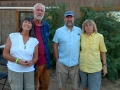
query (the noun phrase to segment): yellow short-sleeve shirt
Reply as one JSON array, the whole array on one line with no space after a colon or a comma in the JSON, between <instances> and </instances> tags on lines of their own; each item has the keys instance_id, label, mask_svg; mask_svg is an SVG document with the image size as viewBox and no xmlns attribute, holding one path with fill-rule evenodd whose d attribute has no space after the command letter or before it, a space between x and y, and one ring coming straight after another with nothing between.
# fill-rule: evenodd
<instances>
[{"instance_id":1,"label":"yellow short-sleeve shirt","mask_svg":"<svg viewBox=\"0 0 120 90\"><path fill-rule=\"evenodd\" d=\"M80 61L79 66L81 71L89 73L92 73L100 71L102 69L102 65L100 56L100 52L105 52L107 51L104 41L103 35L98 33L93 33L92 35L88 37L86 34L82 34L81 37L81 46L80 57Z\"/></svg>"}]
</instances>

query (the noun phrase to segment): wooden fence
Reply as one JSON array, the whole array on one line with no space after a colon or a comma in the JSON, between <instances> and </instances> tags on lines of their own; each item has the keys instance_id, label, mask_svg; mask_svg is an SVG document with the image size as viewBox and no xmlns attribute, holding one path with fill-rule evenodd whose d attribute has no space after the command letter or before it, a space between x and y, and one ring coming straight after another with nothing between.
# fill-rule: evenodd
<instances>
[{"instance_id":1,"label":"wooden fence","mask_svg":"<svg viewBox=\"0 0 120 90\"><path fill-rule=\"evenodd\" d=\"M0 0L0 7L33 7L34 4L39 2L44 4L46 6L53 6L59 3L59 4L61 3L66 4L67 8L67 10L72 10L74 11L76 16L80 16L81 12L80 14L80 7L113 7L111 6L115 7L119 7L120 3L120 0ZM16 30L16 26L18 25L15 25L19 22L16 19L17 15L16 17L16 9L12 9L8 10L4 9L0 9L0 45L1 45L5 43L9 33L17 31Z\"/></svg>"}]
</instances>

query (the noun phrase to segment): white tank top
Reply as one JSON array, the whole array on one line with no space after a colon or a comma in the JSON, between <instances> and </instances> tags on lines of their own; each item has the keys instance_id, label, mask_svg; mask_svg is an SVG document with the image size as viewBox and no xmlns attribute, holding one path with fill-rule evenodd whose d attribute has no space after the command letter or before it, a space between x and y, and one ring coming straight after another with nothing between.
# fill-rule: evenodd
<instances>
[{"instance_id":1,"label":"white tank top","mask_svg":"<svg viewBox=\"0 0 120 90\"><path fill-rule=\"evenodd\" d=\"M10 38L12 45L11 43L10 54L14 57L15 57L19 59L28 60L26 61L32 60L35 47L39 42L38 41L36 38L30 37L28 41L27 41L25 45L24 46L23 37L20 33L12 33L8 35L10 36ZM17 72L29 72L34 70L34 65L33 65L29 67L22 66L18 64L17 64L14 62L12 62L8 60L7 67L11 70Z\"/></svg>"}]
</instances>

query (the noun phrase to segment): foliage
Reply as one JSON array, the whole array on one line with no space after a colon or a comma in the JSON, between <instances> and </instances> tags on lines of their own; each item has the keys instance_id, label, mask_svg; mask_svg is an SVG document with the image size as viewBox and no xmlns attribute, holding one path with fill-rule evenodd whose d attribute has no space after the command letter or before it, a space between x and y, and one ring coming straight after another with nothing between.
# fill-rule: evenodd
<instances>
[{"instance_id":1,"label":"foliage","mask_svg":"<svg viewBox=\"0 0 120 90\"><path fill-rule=\"evenodd\" d=\"M53 53L53 44L52 40L55 33L56 29L64 25L64 13L66 9L66 5L62 3L58 3L60 4L56 5L56 7L54 6L55 7L50 7L50 9L48 9L45 15L44 20L45 20L49 23L50 27L50 31L49 44L51 56L51 67L55 69L56 63Z\"/></svg>"},{"instance_id":2,"label":"foliage","mask_svg":"<svg viewBox=\"0 0 120 90\"><path fill-rule=\"evenodd\" d=\"M83 12L84 16L81 20L81 23L83 23L83 21L87 19L91 19L94 20L97 26L98 30L99 33L103 34L105 42L107 49L107 59L108 69L108 73L106 77L113 81L119 78L120 78L120 71L119 73L120 69L120 47L119 49L120 45L120 22L118 17L120 17L115 13L117 12L113 12L104 10L104 9L103 7L100 11L96 11L92 9L88 8L81 8L79 9Z\"/></svg>"},{"instance_id":3,"label":"foliage","mask_svg":"<svg viewBox=\"0 0 120 90\"><path fill-rule=\"evenodd\" d=\"M107 58L108 70L108 74L105 76L109 79L113 81L119 78L120 78L120 47L119 49L120 45L120 24L119 19L117 14L116 16L116 12L107 11L102 8L98 11L92 10L94 9L86 8L80 8L84 17L83 18L81 14L81 18L79 17L75 19L75 25L81 27L83 22L87 19L91 19L94 20L97 26L98 30L99 33L103 34L105 43L107 48L107 52L106 54ZM66 5L62 3L57 4L59 5L55 4L57 5L55 6L59 8L52 7L49 9L47 11L45 15L44 20L45 20L49 23L50 27L50 36L49 41L51 57L51 67L55 69L55 59L53 53L52 40L55 33L56 29L64 25L64 16L63 18L64 13L66 10Z\"/></svg>"},{"instance_id":4,"label":"foliage","mask_svg":"<svg viewBox=\"0 0 120 90\"><path fill-rule=\"evenodd\" d=\"M52 40L56 30L58 30L56 29L64 25L64 14L66 10L66 4L62 3L57 3L59 4L54 5L54 7L51 7L50 5L50 9L48 9L45 15L44 20L45 20L49 23L50 27L50 32L49 43L51 58L51 68L55 69L56 67L55 68L56 64L56 63L53 53L53 44ZM80 19L79 21L80 18L76 18L75 21L76 26L79 26L80 22L79 24Z\"/></svg>"}]
</instances>

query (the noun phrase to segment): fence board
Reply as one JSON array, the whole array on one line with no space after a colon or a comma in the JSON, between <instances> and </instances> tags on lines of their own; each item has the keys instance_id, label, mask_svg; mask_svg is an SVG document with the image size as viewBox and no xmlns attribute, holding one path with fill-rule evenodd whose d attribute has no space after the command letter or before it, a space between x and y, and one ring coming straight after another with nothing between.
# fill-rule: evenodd
<instances>
[{"instance_id":1,"label":"fence board","mask_svg":"<svg viewBox=\"0 0 120 90\"><path fill-rule=\"evenodd\" d=\"M1 28L1 43L4 43L2 41L4 41L3 29L5 32L5 22L4 22L6 18L5 15L6 17L5 10L2 10L1 15L1 19L2 17L1 22L1 26L2 24Z\"/></svg>"},{"instance_id":2,"label":"fence board","mask_svg":"<svg viewBox=\"0 0 120 90\"><path fill-rule=\"evenodd\" d=\"M10 32L15 32L16 30L16 11L14 10L9 11L11 12L9 16L9 17L10 25L9 23L10 27Z\"/></svg>"},{"instance_id":3,"label":"fence board","mask_svg":"<svg viewBox=\"0 0 120 90\"><path fill-rule=\"evenodd\" d=\"M1 21L2 17L1 19L2 15L1 13L2 13L0 9L0 45L1 43L1 26L2 26Z\"/></svg>"},{"instance_id":4,"label":"fence board","mask_svg":"<svg viewBox=\"0 0 120 90\"><path fill-rule=\"evenodd\" d=\"M15 12L14 14L13 10L2 10L2 17L1 24L2 22L1 35L2 33L1 38L2 39L1 42L3 45L5 43L7 38L9 34L10 33L14 31L15 31Z\"/></svg>"}]
</instances>

